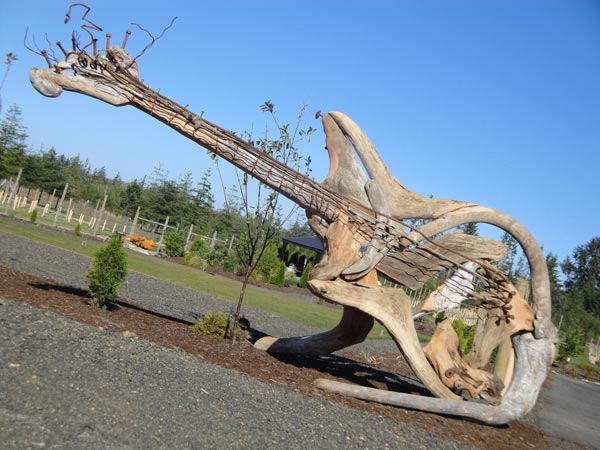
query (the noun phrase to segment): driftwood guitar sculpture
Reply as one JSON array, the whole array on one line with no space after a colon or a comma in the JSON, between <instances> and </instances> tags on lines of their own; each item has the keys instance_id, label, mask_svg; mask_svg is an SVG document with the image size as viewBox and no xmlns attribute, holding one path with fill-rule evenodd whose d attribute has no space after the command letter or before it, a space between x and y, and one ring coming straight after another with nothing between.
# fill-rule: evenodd
<instances>
[{"instance_id":1,"label":"driftwood guitar sculpture","mask_svg":"<svg viewBox=\"0 0 600 450\"><path fill-rule=\"evenodd\" d=\"M121 47L112 45L108 34L104 51L97 50L95 37L84 49L74 42L72 51L63 50L64 60L51 60L43 50L49 68L30 70L31 84L44 96L57 97L65 90L87 95L116 106L131 105L155 118L289 198L305 210L311 227L324 243L324 256L311 272L309 286L316 295L344 306L340 323L328 332L297 338L263 338L254 345L269 352L288 352L310 354L327 354L364 341L376 319L386 327L416 375L435 397L410 395L322 380L316 382L322 388L372 401L468 418L491 424L503 424L527 414L534 406L552 360L556 331L550 320L551 307L548 274L543 253L527 229L514 219L496 210L459 201L427 198L410 191L392 176L369 139L351 119L339 112L326 113L322 118L331 165L325 181L319 183L293 170L261 152L237 136L193 113L145 85L140 79L137 62L124 50L129 30ZM506 257L506 246L497 240L460 233L457 227L470 223L486 223L508 232L519 242L530 264L531 288L530 299L523 298L506 275L493 264ZM422 349L413 320L423 315L465 307L477 311L479 320L472 350L468 355L461 355L456 334L448 319L440 320L429 344ZM436 279L439 286L416 308L412 308L407 290L417 291L430 279ZM382 287L378 281L383 276L400 287ZM407 226L406 219L423 219L424 224L416 227ZM87 32L100 31L100 27L84 25Z\"/></svg>"}]
</instances>

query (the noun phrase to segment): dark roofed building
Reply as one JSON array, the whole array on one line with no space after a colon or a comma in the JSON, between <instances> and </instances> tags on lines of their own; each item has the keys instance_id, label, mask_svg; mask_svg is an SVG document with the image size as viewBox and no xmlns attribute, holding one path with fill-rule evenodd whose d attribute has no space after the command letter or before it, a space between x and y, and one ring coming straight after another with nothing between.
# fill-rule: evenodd
<instances>
[{"instance_id":1,"label":"dark roofed building","mask_svg":"<svg viewBox=\"0 0 600 450\"><path fill-rule=\"evenodd\" d=\"M296 254L290 258L289 256L288 245L292 245L316 252L316 256L313 264L319 262L323 254L323 246L320 240L317 236L309 236L307 237L287 237L282 239L283 244L280 255L281 259L289 262L295 266L298 277L301 274L307 262L306 257Z\"/></svg>"},{"instance_id":2,"label":"dark roofed building","mask_svg":"<svg viewBox=\"0 0 600 450\"><path fill-rule=\"evenodd\" d=\"M315 251L317 254L317 259L321 259L320 258L323 252L323 246L321 240L316 236L311 236L307 237L291 237L283 238L282 240L285 245L290 243L298 246L304 248Z\"/></svg>"}]
</instances>

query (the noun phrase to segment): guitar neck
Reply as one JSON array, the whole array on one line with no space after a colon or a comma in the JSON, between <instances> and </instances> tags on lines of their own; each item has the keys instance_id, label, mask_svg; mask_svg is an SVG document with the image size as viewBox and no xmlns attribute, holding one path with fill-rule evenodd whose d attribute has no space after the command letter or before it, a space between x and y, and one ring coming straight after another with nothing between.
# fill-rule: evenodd
<instances>
[{"instance_id":1,"label":"guitar neck","mask_svg":"<svg viewBox=\"0 0 600 450\"><path fill-rule=\"evenodd\" d=\"M195 114L136 80L133 84L139 92L132 95L130 104L167 125L171 128L227 161L289 199L311 214L315 214L328 222L333 222L338 216L341 210L348 208L339 197L306 175L302 174L259 150L233 133L222 128ZM127 85L132 87L132 79L127 79Z\"/></svg>"}]
</instances>

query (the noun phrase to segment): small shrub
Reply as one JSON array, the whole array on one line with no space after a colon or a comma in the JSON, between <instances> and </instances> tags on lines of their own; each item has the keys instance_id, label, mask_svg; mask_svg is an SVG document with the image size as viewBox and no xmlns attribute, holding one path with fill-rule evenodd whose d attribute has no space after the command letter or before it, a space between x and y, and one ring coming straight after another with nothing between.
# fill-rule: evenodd
<instances>
[{"instance_id":1,"label":"small shrub","mask_svg":"<svg viewBox=\"0 0 600 450\"><path fill-rule=\"evenodd\" d=\"M249 282L254 283L258 282L258 280L260 280L261 275L257 267L256 269L251 272L249 279L248 277Z\"/></svg>"},{"instance_id":2,"label":"small shrub","mask_svg":"<svg viewBox=\"0 0 600 450\"><path fill-rule=\"evenodd\" d=\"M191 331L195 333L205 335L223 338L230 337L231 333L229 325L230 321L228 316L223 312L208 311L197 324L191 326Z\"/></svg>"},{"instance_id":3,"label":"small shrub","mask_svg":"<svg viewBox=\"0 0 600 450\"><path fill-rule=\"evenodd\" d=\"M288 286L293 286L297 285L297 279L295 271L291 271L287 269L285 271L285 285Z\"/></svg>"},{"instance_id":4,"label":"small shrub","mask_svg":"<svg viewBox=\"0 0 600 450\"><path fill-rule=\"evenodd\" d=\"M176 257L183 256L184 252L183 247L184 245L182 236L176 231L171 231L166 233L164 237L164 250L167 255L172 257Z\"/></svg>"},{"instance_id":5,"label":"small shrub","mask_svg":"<svg viewBox=\"0 0 600 450\"><path fill-rule=\"evenodd\" d=\"M198 254L200 256L204 257L208 255L209 251L208 247L204 238L200 237L199 237L195 239L194 240L190 248L190 252Z\"/></svg>"},{"instance_id":6,"label":"small shrub","mask_svg":"<svg viewBox=\"0 0 600 450\"><path fill-rule=\"evenodd\" d=\"M81 224L78 222L77 222L74 227L74 229L73 231L76 236L80 236L81 234Z\"/></svg>"},{"instance_id":7,"label":"small shrub","mask_svg":"<svg viewBox=\"0 0 600 450\"><path fill-rule=\"evenodd\" d=\"M211 266L220 266L222 263L225 256L225 253L221 250L211 250L213 251L209 251L206 257L207 262Z\"/></svg>"},{"instance_id":8,"label":"small shrub","mask_svg":"<svg viewBox=\"0 0 600 450\"><path fill-rule=\"evenodd\" d=\"M583 353L583 331L578 329L572 329L564 331L560 337L556 359L561 363L568 362L568 359L579 356Z\"/></svg>"},{"instance_id":9,"label":"small shrub","mask_svg":"<svg viewBox=\"0 0 600 450\"><path fill-rule=\"evenodd\" d=\"M234 252L232 252L228 254L223 258L223 269L228 272L234 273L236 272L239 265L239 260L237 256Z\"/></svg>"},{"instance_id":10,"label":"small shrub","mask_svg":"<svg viewBox=\"0 0 600 450\"><path fill-rule=\"evenodd\" d=\"M191 263L192 259L196 257L197 256L190 252L188 252L188 253L184 255L184 265L193 265L189 263Z\"/></svg>"},{"instance_id":11,"label":"small shrub","mask_svg":"<svg viewBox=\"0 0 600 450\"><path fill-rule=\"evenodd\" d=\"M127 275L127 254L121 245L121 239L117 234L110 239L108 244L98 250L95 254L89 270L86 275L88 291L92 299L89 303L94 306L106 309L117 296L119 287L125 279Z\"/></svg>"},{"instance_id":12,"label":"small shrub","mask_svg":"<svg viewBox=\"0 0 600 450\"><path fill-rule=\"evenodd\" d=\"M262 279L266 282L271 282L271 278L276 274L276 272L280 266L281 262L279 258L279 248L277 243L271 241L267 245L258 265L258 269L261 271Z\"/></svg>"},{"instance_id":13,"label":"small shrub","mask_svg":"<svg viewBox=\"0 0 600 450\"><path fill-rule=\"evenodd\" d=\"M277 286L284 287L285 285L286 264L282 261L277 268L277 271L275 272L275 276L271 278L270 283L275 285Z\"/></svg>"},{"instance_id":14,"label":"small shrub","mask_svg":"<svg viewBox=\"0 0 600 450\"><path fill-rule=\"evenodd\" d=\"M600 368L598 365L594 365L590 363L584 362L585 363L580 363L575 365L581 370L582 370L583 376L587 378L592 378L598 380L600 380Z\"/></svg>"},{"instance_id":15,"label":"small shrub","mask_svg":"<svg viewBox=\"0 0 600 450\"><path fill-rule=\"evenodd\" d=\"M308 278L309 274L313 267L313 265L310 261L305 267L302 273L299 281L298 286L302 288L306 288L308 285Z\"/></svg>"},{"instance_id":16,"label":"small shrub","mask_svg":"<svg viewBox=\"0 0 600 450\"><path fill-rule=\"evenodd\" d=\"M189 253L185 255L184 260L184 264L187 265L194 267L197 267L203 270L205 270L208 266L208 262L203 258L192 253Z\"/></svg>"},{"instance_id":17,"label":"small shrub","mask_svg":"<svg viewBox=\"0 0 600 450\"><path fill-rule=\"evenodd\" d=\"M37 208L34 208L30 214L29 219L32 224L36 224L37 220Z\"/></svg>"}]
</instances>

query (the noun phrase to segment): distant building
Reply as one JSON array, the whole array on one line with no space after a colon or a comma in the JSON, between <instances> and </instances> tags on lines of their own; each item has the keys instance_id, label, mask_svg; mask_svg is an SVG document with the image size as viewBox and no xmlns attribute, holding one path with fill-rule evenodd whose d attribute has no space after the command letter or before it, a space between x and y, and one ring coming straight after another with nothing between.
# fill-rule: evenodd
<instances>
[{"instance_id":1,"label":"distant building","mask_svg":"<svg viewBox=\"0 0 600 450\"><path fill-rule=\"evenodd\" d=\"M316 252L316 256L313 262L313 265L320 261L323 254L323 246L320 239L316 236L311 236L307 237L287 237L282 239L283 244L281 249L280 258L288 263L288 266L291 265L295 266L297 275L300 276L308 261L305 255L301 255L297 253L290 257L290 251L288 247L290 245L299 247Z\"/></svg>"}]
</instances>

